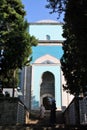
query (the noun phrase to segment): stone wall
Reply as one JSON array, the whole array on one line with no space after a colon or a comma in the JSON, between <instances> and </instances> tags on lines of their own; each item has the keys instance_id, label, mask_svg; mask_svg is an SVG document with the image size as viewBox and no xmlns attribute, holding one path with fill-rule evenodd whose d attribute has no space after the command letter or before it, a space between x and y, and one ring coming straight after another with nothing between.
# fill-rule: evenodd
<instances>
[{"instance_id":1,"label":"stone wall","mask_svg":"<svg viewBox=\"0 0 87 130\"><path fill-rule=\"evenodd\" d=\"M26 117L27 115L27 119L28 121L29 115L29 113L22 102L17 98L6 97L2 97L1 99L0 97L0 124L4 125L5 124L25 124L27 121L26 122Z\"/></svg>"},{"instance_id":2,"label":"stone wall","mask_svg":"<svg viewBox=\"0 0 87 130\"><path fill-rule=\"evenodd\" d=\"M64 112L65 124L71 125L75 125L79 124L84 125L82 124L87 125L87 97L77 97L79 98L74 98L67 108Z\"/></svg>"}]
</instances>

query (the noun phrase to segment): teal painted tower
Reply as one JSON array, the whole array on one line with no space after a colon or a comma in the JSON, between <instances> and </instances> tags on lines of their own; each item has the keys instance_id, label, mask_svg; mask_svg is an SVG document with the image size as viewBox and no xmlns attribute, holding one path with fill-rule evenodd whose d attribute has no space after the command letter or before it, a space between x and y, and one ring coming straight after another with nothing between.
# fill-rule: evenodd
<instances>
[{"instance_id":1,"label":"teal painted tower","mask_svg":"<svg viewBox=\"0 0 87 130\"><path fill-rule=\"evenodd\" d=\"M63 76L61 69L60 58L62 57L63 53L62 47L62 43L64 40L64 38L62 36L63 31L62 26L63 26L62 24L55 21L49 20L43 20L35 23L29 23L29 34L35 36L38 40L38 45L34 47L32 47L32 59L31 64L29 67L25 67L22 72L22 85L21 83L22 89L21 87L23 94L23 99L22 99L27 107L30 109L39 109L40 105L43 104L47 110L48 108L49 110L49 102L51 99L55 99L57 108L59 109L63 106L63 101L64 103L67 101L67 95L64 101L63 100L62 96L63 94L64 96L62 87L63 81Z\"/></svg>"},{"instance_id":2,"label":"teal painted tower","mask_svg":"<svg viewBox=\"0 0 87 130\"><path fill-rule=\"evenodd\" d=\"M32 48L32 76L31 85L32 83L31 90L31 109L35 109L39 107L40 107L41 104L44 104L46 108L47 106L47 100L50 98L54 98L56 101L56 106L59 108L61 108L61 89L62 85L61 80L61 74L60 59L63 53L62 47L62 43L64 39L63 40L62 33L62 24L57 23L56 21L44 20L43 21L39 21L35 23L30 23L29 26L29 31L30 35L34 35L38 40L38 44L37 46Z\"/></svg>"}]
</instances>

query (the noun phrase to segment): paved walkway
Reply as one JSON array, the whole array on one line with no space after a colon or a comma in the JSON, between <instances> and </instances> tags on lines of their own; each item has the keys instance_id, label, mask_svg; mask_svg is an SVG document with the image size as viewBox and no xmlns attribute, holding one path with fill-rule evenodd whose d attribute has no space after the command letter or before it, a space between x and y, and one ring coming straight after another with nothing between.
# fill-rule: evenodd
<instances>
[{"instance_id":1,"label":"paved walkway","mask_svg":"<svg viewBox=\"0 0 87 130\"><path fill-rule=\"evenodd\" d=\"M51 124L50 123L50 112L47 112L45 118L44 119L40 119L39 116L39 111L37 112L32 112L30 115L29 123L26 125L16 125L12 126L6 125L8 126L4 125L6 126L0 126L0 130L87 130L87 126L66 126L62 123L64 122L60 120L63 119L61 115L61 112L58 112L57 115L57 123L53 125Z\"/></svg>"},{"instance_id":2,"label":"paved walkway","mask_svg":"<svg viewBox=\"0 0 87 130\"><path fill-rule=\"evenodd\" d=\"M41 120L39 117L40 113L39 111L32 111L30 115L30 123L31 123L35 122L33 121L45 124L48 124L50 121L50 111L46 111L44 119ZM64 120L63 115L61 111L57 111L56 114L56 120L57 124L63 124L64 122Z\"/></svg>"},{"instance_id":3,"label":"paved walkway","mask_svg":"<svg viewBox=\"0 0 87 130\"><path fill-rule=\"evenodd\" d=\"M57 116L57 120L56 124L52 125L54 124L50 124L50 111L48 111L45 113L45 117L42 119L39 118L39 111L32 111L30 115L29 124L31 127L36 128L44 128L44 129L48 128L50 130L56 128L54 129L60 128L64 128L63 120L62 122L61 119L62 121L61 113L59 110L56 114Z\"/></svg>"}]
</instances>

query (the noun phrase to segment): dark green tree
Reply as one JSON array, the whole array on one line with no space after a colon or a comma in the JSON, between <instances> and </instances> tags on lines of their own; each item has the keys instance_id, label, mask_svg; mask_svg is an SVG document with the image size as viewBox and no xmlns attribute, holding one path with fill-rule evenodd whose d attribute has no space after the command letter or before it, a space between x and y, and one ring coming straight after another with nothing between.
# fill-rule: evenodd
<instances>
[{"instance_id":1,"label":"dark green tree","mask_svg":"<svg viewBox=\"0 0 87 130\"><path fill-rule=\"evenodd\" d=\"M32 52L32 51L31 47L37 45L37 41L34 36L30 36L27 30L28 30L28 25L27 20L26 22L24 18L26 14L25 10L24 12L24 7L21 1L22 0L0 0L0 56L1 54L0 59L0 80L3 81L3 86L6 87L12 87L17 85L16 82L17 81L14 77L16 76L16 70L20 69L24 66L27 61L27 60Z\"/></svg>"},{"instance_id":2,"label":"dark green tree","mask_svg":"<svg viewBox=\"0 0 87 130\"><path fill-rule=\"evenodd\" d=\"M72 94L73 94L77 96L81 94L82 92L84 95L87 90L86 85L87 87L87 79L86 81L87 73L87 64L86 66L87 60L87 1L85 0L63 0L65 1L59 0L48 0L49 2L49 8L53 8L53 12L57 12L59 13L63 11L65 11L64 21L63 30L63 36L66 40L64 41L63 46L64 53L61 59L61 65L66 81L66 85L63 86L65 90ZM55 6L52 5L54 4Z\"/></svg>"}]
</instances>

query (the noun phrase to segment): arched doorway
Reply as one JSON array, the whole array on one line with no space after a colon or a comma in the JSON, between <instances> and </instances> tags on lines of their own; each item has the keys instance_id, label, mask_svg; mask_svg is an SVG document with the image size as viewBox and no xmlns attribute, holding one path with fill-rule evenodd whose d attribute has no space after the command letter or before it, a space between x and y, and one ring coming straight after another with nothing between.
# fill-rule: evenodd
<instances>
[{"instance_id":1,"label":"arched doorway","mask_svg":"<svg viewBox=\"0 0 87 130\"><path fill-rule=\"evenodd\" d=\"M46 110L49 110L50 108L50 104L51 106L49 99L49 97L47 96L43 98L43 105L44 105Z\"/></svg>"},{"instance_id":2,"label":"arched doorway","mask_svg":"<svg viewBox=\"0 0 87 130\"><path fill-rule=\"evenodd\" d=\"M55 79L53 73L52 73L48 71L47 71L43 73L42 77L42 81L40 85L40 94L41 104L43 104L44 105L46 109L50 109L50 103L49 99L51 98L55 98Z\"/></svg>"}]
</instances>

